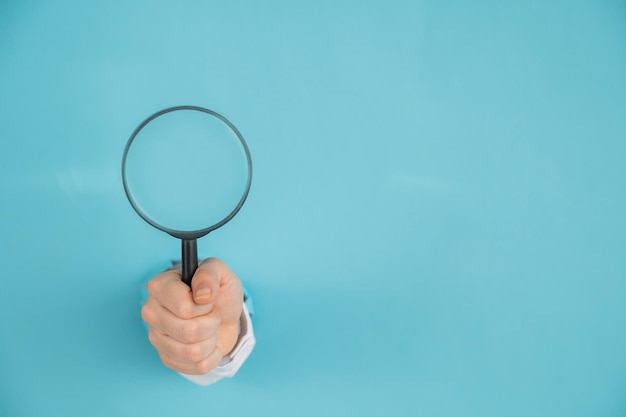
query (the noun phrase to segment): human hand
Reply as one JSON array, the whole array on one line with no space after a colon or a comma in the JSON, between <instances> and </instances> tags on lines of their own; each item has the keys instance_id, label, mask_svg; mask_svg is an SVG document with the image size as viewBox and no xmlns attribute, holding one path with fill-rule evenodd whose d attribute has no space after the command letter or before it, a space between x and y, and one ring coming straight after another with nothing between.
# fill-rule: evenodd
<instances>
[{"instance_id":1,"label":"human hand","mask_svg":"<svg viewBox=\"0 0 626 417\"><path fill-rule=\"evenodd\" d=\"M205 374L217 366L225 355L233 349L239 336L239 322L243 307L243 291L241 282L225 263L215 258L209 258L200 263L193 277L191 289L181 280L181 270L172 270L161 273L147 283L149 297L142 309L142 317L149 327L149 340L156 349L164 365L178 372L191 375Z\"/></svg>"}]
</instances>

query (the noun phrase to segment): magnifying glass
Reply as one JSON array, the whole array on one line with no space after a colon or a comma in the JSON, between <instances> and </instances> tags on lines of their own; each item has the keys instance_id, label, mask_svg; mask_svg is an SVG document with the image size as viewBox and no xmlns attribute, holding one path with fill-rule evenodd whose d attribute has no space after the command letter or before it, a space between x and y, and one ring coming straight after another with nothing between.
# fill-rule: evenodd
<instances>
[{"instance_id":1,"label":"magnifying glass","mask_svg":"<svg viewBox=\"0 0 626 417\"><path fill-rule=\"evenodd\" d=\"M164 109L148 117L132 133L125 147L122 162L122 176L124 189L129 202L138 215L152 226L182 241L182 280L189 285L198 265L197 239L224 225L239 212L249 193L252 176L252 162L247 144L238 129L222 115L206 108L194 106L177 106Z\"/></svg>"}]
</instances>

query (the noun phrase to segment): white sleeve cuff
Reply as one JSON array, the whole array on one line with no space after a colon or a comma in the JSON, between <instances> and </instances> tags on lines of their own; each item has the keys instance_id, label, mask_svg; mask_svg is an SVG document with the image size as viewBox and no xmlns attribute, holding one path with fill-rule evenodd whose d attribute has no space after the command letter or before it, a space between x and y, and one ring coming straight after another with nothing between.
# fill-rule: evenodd
<instances>
[{"instance_id":1,"label":"white sleeve cuff","mask_svg":"<svg viewBox=\"0 0 626 417\"><path fill-rule=\"evenodd\" d=\"M234 376L246 360L252 351L256 343L249 311L244 303L240 323L240 332L238 340L232 351L226 356L225 356L217 367L205 374L201 375L191 375L179 373L192 382L204 386L212 384L223 378L229 378Z\"/></svg>"}]
</instances>

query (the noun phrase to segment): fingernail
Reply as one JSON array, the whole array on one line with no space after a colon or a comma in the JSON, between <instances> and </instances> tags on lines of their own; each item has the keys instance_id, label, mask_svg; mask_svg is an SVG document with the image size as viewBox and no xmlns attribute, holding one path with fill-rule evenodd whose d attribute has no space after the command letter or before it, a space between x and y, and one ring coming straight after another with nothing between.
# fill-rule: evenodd
<instances>
[{"instance_id":1,"label":"fingernail","mask_svg":"<svg viewBox=\"0 0 626 417\"><path fill-rule=\"evenodd\" d=\"M206 299L210 298L211 294L211 290L210 287L200 287L195 290L194 297L195 300L199 300Z\"/></svg>"}]
</instances>

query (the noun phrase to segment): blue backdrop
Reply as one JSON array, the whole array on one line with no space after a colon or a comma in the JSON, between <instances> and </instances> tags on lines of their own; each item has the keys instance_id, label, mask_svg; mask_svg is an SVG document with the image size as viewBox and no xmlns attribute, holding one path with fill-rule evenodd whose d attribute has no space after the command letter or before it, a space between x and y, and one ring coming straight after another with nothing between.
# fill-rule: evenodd
<instances>
[{"instance_id":1,"label":"blue backdrop","mask_svg":"<svg viewBox=\"0 0 626 417\"><path fill-rule=\"evenodd\" d=\"M10 417L225 415L297 416L622 416L626 414L626 4L622 1L312 1L36 1L0 1L0 415ZM234 221L200 241L201 254L224 258L249 287L255 300L258 347L235 379L200 388L162 366L145 334L138 311L141 280L179 253L179 242L145 224L131 209L122 190L120 166L124 144L138 123L156 110L178 104L202 105L226 115L245 135L254 159L255 176L248 202Z\"/></svg>"}]
</instances>

